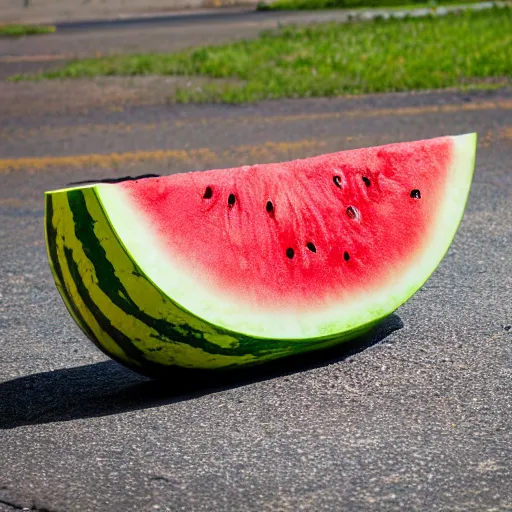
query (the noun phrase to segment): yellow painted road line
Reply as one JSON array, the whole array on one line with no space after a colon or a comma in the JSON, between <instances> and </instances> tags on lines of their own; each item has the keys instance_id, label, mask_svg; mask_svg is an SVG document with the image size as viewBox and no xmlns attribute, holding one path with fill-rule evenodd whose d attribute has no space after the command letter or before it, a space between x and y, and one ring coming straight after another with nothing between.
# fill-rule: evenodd
<instances>
[{"instance_id":1,"label":"yellow painted road line","mask_svg":"<svg viewBox=\"0 0 512 512\"><path fill-rule=\"evenodd\" d=\"M23 170L28 171L41 171L53 168L115 168L125 165L137 163L179 163L192 162L196 164L219 161L231 157L243 156L250 159L267 158L289 152L303 150L320 151L327 146L328 140L310 139L289 142L268 142L257 145L243 145L230 148L217 152L208 148L143 151L103 154L86 154L57 157L39 157L4 159L0 159L0 172L3 173ZM350 137L344 140L353 140L356 138Z\"/></svg>"},{"instance_id":2,"label":"yellow painted road line","mask_svg":"<svg viewBox=\"0 0 512 512\"><path fill-rule=\"evenodd\" d=\"M471 112L491 110L512 110L512 100L502 100L500 101L488 101L457 104L433 105L410 107L402 107L375 109L360 109L346 110L334 112L316 113L298 114L275 116L254 116L238 117L231 119L217 118L188 119L176 121L174 126L184 126L190 124L232 123L251 122L257 123L262 122L270 123L325 120L348 118L364 118L398 116L409 116L431 114L439 114L465 112Z\"/></svg>"},{"instance_id":3,"label":"yellow painted road line","mask_svg":"<svg viewBox=\"0 0 512 512\"><path fill-rule=\"evenodd\" d=\"M83 169L88 168L114 169L131 164L144 163L164 163L168 165L187 163L197 166L204 164L212 165L216 162L225 161L230 158L245 162L262 161L269 158L277 160L283 158L293 158L298 152L303 151L313 154L318 154L329 148L340 151L347 148L342 143L367 140L370 144L378 143L383 144L393 142L384 136L377 134L368 134L367 136L339 137L320 139L313 138L295 141L273 142L267 142L255 145L240 145L218 151L208 148L159 150L101 154L85 154L66 156L55 156L0 159L0 173L19 171L35 172L55 168ZM488 147L493 140L512 140L512 127L504 127L496 133L490 132L480 140L479 147Z\"/></svg>"},{"instance_id":4,"label":"yellow painted road line","mask_svg":"<svg viewBox=\"0 0 512 512\"><path fill-rule=\"evenodd\" d=\"M471 112L501 110L512 110L512 100L498 100L456 104L432 105L413 107L402 107L379 109L356 109L333 112L281 115L259 116L245 116L229 118L219 117L182 119L174 121L143 123L116 123L88 124L60 127L54 127L50 125L44 125L38 128L8 130L0 128L0 138L7 138L14 139L47 136L57 136L66 138L74 135L96 133L132 133L136 131L153 131L197 125L220 125L255 124L253 125L290 123L305 121L312 122L351 118L363 118L424 115L431 114L450 114L462 112Z\"/></svg>"},{"instance_id":5,"label":"yellow painted road line","mask_svg":"<svg viewBox=\"0 0 512 512\"><path fill-rule=\"evenodd\" d=\"M103 154L85 154L68 156L50 157L32 157L26 158L4 159L0 160L0 172L5 172L22 170L39 171L51 168L82 168L86 167L101 168L110 168L140 162L162 162L168 160L181 162L185 162L194 159L212 159L218 156L208 149L196 149L194 150L167 150L145 151Z\"/></svg>"}]
</instances>

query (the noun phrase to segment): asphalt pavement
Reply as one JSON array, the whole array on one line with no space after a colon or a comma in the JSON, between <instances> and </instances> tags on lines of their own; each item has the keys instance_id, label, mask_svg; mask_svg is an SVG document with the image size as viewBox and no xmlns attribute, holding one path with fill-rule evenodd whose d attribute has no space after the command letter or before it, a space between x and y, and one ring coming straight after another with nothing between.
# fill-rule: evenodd
<instances>
[{"instance_id":1,"label":"asphalt pavement","mask_svg":"<svg viewBox=\"0 0 512 512\"><path fill-rule=\"evenodd\" d=\"M358 98L291 100L244 105L174 105L165 100L165 93L145 94L147 83L85 82L0 86L0 512L25 509L56 512L137 511L387 511L512 511L512 140L512 90L377 95ZM152 382L110 361L86 339L67 312L55 288L46 257L43 229L43 192L79 180L148 173L170 173L303 157L331 151L473 131L479 132L477 166L466 214L450 251L426 285L370 336L330 351L211 381Z\"/></svg>"},{"instance_id":2,"label":"asphalt pavement","mask_svg":"<svg viewBox=\"0 0 512 512\"><path fill-rule=\"evenodd\" d=\"M0 510L29 509L57 511L257 510L512 510L512 431L511 427L512 299L512 90L488 92L386 95L347 99L265 102L250 106L134 105L114 112L97 106L84 113L29 115L2 120L0 159L1 278L0 334L2 349L0 364ZM346 148L474 131L480 134L476 174L466 214L450 252L427 284L371 337L328 352L213 382L153 383L106 359L82 334L71 319L55 289L46 258L43 231L43 191L77 180L151 172L167 173L306 156Z\"/></svg>"}]
</instances>

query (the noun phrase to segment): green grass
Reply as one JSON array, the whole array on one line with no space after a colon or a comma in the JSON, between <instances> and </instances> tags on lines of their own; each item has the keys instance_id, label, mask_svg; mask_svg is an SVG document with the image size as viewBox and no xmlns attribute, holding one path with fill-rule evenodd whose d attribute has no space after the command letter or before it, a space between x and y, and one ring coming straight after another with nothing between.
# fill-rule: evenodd
<instances>
[{"instance_id":1,"label":"green grass","mask_svg":"<svg viewBox=\"0 0 512 512\"><path fill-rule=\"evenodd\" d=\"M54 33L56 29L54 26L25 25L19 25L12 24L8 25L0 25L0 37L10 37L14 38L32 35L36 35Z\"/></svg>"},{"instance_id":2,"label":"green grass","mask_svg":"<svg viewBox=\"0 0 512 512\"><path fill-rule=\"evenodd\" d=\"M439 5L455 5L460 4L462 5L481 2L483 0L270 0L262 1L258 6L258 10L303 10L336 9L385 8L391 7L402 8L435 7Z\"/></svg>"},{"instance_id":3,"label":"green grass","mask_svg":"<svg viewBox=\"0 0 512 512\"><path fill-rule=\"evenodd\" d=\"M287 26L275 32L266 32L256 40L199 48L175 54L153 54L113 57L76 61L59 70L49 71L39 77L58 78L91 77L102 75L193 75L235 80L228 83L214 80L204 86L177 89L176 100L182 102L244 102L270 98L332 96L350 94L476 86L499 82L512 83L512 8L495 8L484 12L469 12L437 18L376 21L341 25L332 23L300 27Z\"/></svg>"}]
</instances>

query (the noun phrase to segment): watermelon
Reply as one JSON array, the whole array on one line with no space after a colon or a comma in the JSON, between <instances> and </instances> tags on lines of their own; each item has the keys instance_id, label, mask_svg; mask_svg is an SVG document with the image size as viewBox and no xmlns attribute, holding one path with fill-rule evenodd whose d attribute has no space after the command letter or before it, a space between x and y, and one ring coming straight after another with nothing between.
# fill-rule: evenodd
<instances>
[{"instance_id":1,"label":"watermelon","mask_svg":"<svg viewBox=\"0 0 512 512\"><path fill-rule=\"evenodd\" d=\"M169 368L223 369L238 368L333 345L365 333L409 299L427 280L448 250L463 215L473 175L476 147L476 133L339 152L300 160L202 172L84 184L46 193L45 225L48 257L58 290L78 326L104 353L142 374L153 375L169 372Z\"/></svg>"}]
</instances>

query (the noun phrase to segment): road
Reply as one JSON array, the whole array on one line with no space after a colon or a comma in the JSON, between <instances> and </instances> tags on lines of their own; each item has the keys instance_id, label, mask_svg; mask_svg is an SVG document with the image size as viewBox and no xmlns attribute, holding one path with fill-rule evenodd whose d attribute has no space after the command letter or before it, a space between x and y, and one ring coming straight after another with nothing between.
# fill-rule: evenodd
<instances>
[{"instance_id":1,"label":"road","mask_svg":"<svg viewBox=\"0 0 512 512\"><path fill-rule=\"evenodd\" d=\"M20 117L2 121L0 166L1 288L0 436L2 449L0 465L0 511L26 507L52 511L221 510L510 510L512 506L511 475L512 261L510 255L512 244L512 90L494 92L387 95L350 99L267 102L252 106L133 106L118 112L95 106L86 113ZM225 382L169 387L153 383L105 359L74 325L55 290L46 259L42 227L42 191L76 180L150 172L164 173L298 157L359 146L474 131L480 134L476 175L464 221L448 255L426 286L381 327L373 339Z\"/></svg>"},{"instance_id":2,"label":"road","mask_svg":"<svg viewBox=\"0 0 512 512\"><path fill-rule=\"evenodd\" d=\"M193 46L225 43L230 41L254 38L262 31L276 29L285 24L307 24L321 22L346 22L352 19L367 19L378 16L424 16L433 14L430 8L419 8L402 11L394 9L294 11L269 12L254 11L254 7L236 7L222 9L172 13L167 15L148 16L102 20L87 20L58 23L56 34L18 39L0 38L0 80L19 73L30 73L45 69L52 69L73 58L100 55L179 51ZM435 12L439 15L460 9L458 5L437 7ZM471 9L487 9L493 6L492 1L470 5ZM67 18L71 12L63 2L61 8L63 17ZM140 0L140 8L144 8L145 2Z\"/></svg>"},{"instance_id":3,"label":"road","mask_svg":"<svg viewBox=\"0 0 512 512\"><path fill-rule=\"evenodd\" d=\"M0 387L0 512L27 509L56 512L137 511L381 511L385 510L512 511L512 257L512 90L381 95L353 98L265 102L248 106L170 104L163 93L147 94L151 78L132 85L114 81L65 84L0 84ZM326 352L211 382L154 383L106 359L76 328L55 289L46 258L43 230L43 192L78 180L146 173L168 173L302 157L330 151L472 131L479 132L477 169L465 217L449 253L426 285L368 338Z\"/></svg>"}]
</instances>

